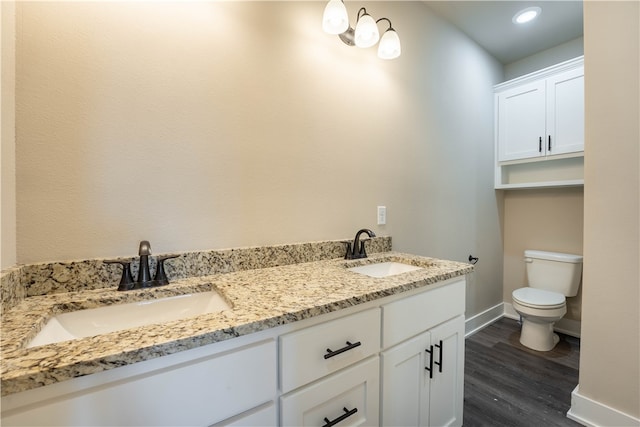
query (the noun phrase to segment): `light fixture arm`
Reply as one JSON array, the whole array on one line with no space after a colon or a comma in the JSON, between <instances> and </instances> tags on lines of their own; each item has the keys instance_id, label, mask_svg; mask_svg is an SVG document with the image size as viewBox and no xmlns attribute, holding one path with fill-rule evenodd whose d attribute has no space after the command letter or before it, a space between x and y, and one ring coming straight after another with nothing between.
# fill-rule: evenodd
<instances>
[{"instance_id":1,"label":"light fixture arm","mask_svg":"<svg viewBox=\"0 0 640 427\"><path fill-rule=\"evenodd\" d=\"M382 18L378 18L380 19L376 20L376 24L378 24L380 21L385 20L388 22L389 26L390 27L386 30L385 31L391 30L395 31L395 30L392 26L392 24L390 20L388 18L384 17Z\"/></svg>"},{"instance_id":2,"label":"light fixture arm","mask_svg":"<svg viewBox=\"0 0 640 427\"><path fill-rule=\"evenodd\" d=\"M365 7L361 7L358 11L357 15L356 24L356 26L361 17L367 14L366 8ZM360 13L363 12L362 14Z\"/></svg>"},{"instance_id":3,"label":"light fixture arm","mask_svg":"<svg viewBox=\"0 0 640 427\"><path fill-rule=\"evenodd\" d=\"M360 7L356 15L356 21L353 28L348 23L348 16L345 15L344 0L330 0L325 9L325 13L323 16L323 27L328 34L337 34L343 43L349 46L357 46L363 48L368 48L380 42L378 46L378 56L383 59L390 59L397 58L400 54L401 47L399 38L389 19L385 17L375 20L368 13L365 7ZM381 40L378 25L382 21L386 21L388 25ZM346 25L346 31L341 30L345 27L341 25ZM337 26L338 31L335 30Z\"/></svg>"}]
</instances>

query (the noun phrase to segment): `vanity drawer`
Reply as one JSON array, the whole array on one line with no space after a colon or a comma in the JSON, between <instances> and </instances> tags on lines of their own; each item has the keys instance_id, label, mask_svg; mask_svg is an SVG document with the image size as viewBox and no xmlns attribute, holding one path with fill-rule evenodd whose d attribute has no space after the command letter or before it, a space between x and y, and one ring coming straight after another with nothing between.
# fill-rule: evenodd
<instances>
[{"instance_id":1,"label":"vanity drawer","mask_svg":"<svg viewBox=\"0 0 640 427\"><path fill-rule=\"evenodd\" d=\"M452 281L442 286L427 290L421 293L382 306L383 314L383 329L382 346L387 348L407 339L461 314L465 312L465 279L453 279Z\"/></svg>"},{"instance_id":2,"label":"vanity drawer","mask_svg":"<svg viewBox=\"0 0 640 427\"><path fill-rule=\"evenodd\" d=\"M282 393L287 392L359 361L380 350L380 330L381 324L379 307L324 323L284 335L280 337L280 368Z\"/></svg>"},{"instance_id":3,"label":"vanity drawer","mask_svg":"<svg viewBox=\"0 0 640 427\"><path fill-rule=\"evenodd\" d=\"M281 426L324 426L329 421L333 421L340 426L379 426L379 358L376 356L349 368L289 394L281 397Z\"/></svg>"}]
</instances>

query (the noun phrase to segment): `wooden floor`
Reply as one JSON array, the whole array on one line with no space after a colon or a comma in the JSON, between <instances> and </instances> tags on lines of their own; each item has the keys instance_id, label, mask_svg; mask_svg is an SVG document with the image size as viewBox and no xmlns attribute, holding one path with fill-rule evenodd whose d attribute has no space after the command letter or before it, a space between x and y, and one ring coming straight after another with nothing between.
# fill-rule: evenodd
<instances>
[{"instance_id":1,"label":"wooden floor","mask_svg":"<svg viewBox=\"0 0 640 427\"><path fill-rule=\"evenodd\" d=\"M466 339L463 426L468 427L481 426L504 427L581 426L565 416L570 407L571 393L578 383L578 375L580 342L578 338L562 335L557 346L551 352L539 352L526 348L519 343L520 326L515 320L504 318Z\"/></svg>"}]
</instances>

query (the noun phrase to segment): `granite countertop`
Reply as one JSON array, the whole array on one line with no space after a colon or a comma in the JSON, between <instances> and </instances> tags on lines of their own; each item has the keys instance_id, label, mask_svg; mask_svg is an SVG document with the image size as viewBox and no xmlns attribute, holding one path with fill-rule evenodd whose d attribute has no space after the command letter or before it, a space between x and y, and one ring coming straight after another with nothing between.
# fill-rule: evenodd
<instances>
[{"instance_id":1,"label":"granite countertop","mask_svg":"<svg viewBox=\"0 0 640 427\"><path fill-rule=\"evenodd\" d=\"M2 396L27 390L229 339L349 307L409 290L426 286L471 272L473 267L468 264L393 252L375 253L364 260L349 260L335 259L176 280L168 286L121 292L111 289L102 289L29 297L3 314L0 369ZM231 305L233 309L165 323L139 327L102 335L30 348L25 346L53 315L75 310L197 292L216 289ZM426 268L385 278L373 278L346 270L346 268L383 261L397 261Z\"/></svg>"}]
</instances>

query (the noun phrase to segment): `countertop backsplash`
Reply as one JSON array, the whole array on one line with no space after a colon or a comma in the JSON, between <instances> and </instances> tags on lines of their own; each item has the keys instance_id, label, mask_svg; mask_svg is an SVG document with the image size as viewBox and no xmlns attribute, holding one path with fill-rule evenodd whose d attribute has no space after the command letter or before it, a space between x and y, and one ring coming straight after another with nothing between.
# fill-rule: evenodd
<instances>
[{"instance_id":1,"label":"countertop backsplash","mask_svg":"<svg viewBox=\"0 0 640 427\"><path fill-rule=\"evenodd\" d=\"M280 266L339 258L344 256L347 239L337 240L275 245L271 246L239 248L164 254L153 254L150 258L151 275L155 273L157 255L180 255L176 258L165 263L166 275L172 280L216 274ZM26 297L113 287L117 287L122 273L122 266L105 264L105 260L131 260L132 275L135 279L138 269L138 257L130 257L95 259L27 264L4 270L0 274L1 308L3 312L19 303ZM391 236L368 238L367 245L367 253L389 252L392 248Z\"/></svg>"}]
</instances>

